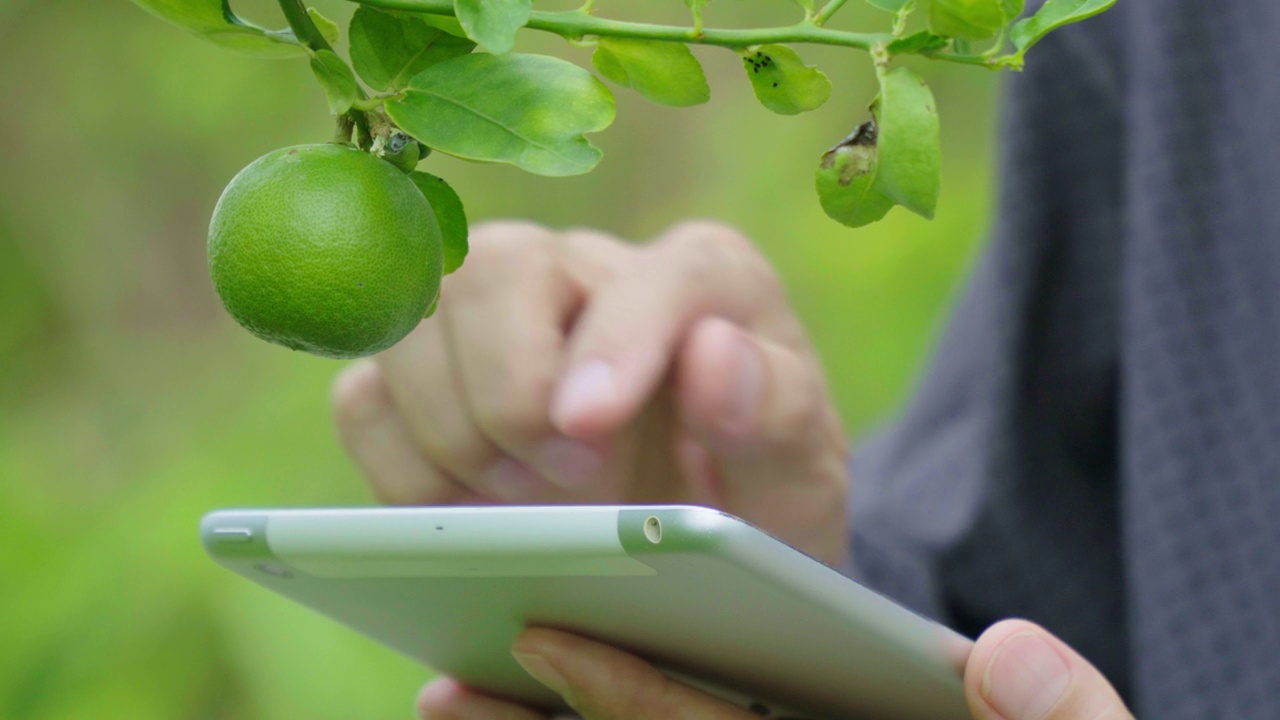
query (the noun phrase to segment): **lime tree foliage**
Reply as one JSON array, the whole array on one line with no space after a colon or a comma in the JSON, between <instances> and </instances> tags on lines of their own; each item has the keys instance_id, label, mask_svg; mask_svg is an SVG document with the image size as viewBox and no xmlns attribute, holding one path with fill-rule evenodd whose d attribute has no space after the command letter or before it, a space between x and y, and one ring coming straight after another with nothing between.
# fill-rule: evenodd
<instances>
[{"instance_id":1,"label":"lime tree foliage","mask_svg":"<svg viewBox=\"0 0 1280 720\"><path fill-rule=\"evenodd\" d=\"M1029 50L1051 31L1108 10L1116 0L1048 0L1029 14L1022 0L863 0L885 13L880 31L857 32L829 27L829 22L849 0L795 0L797 22L777 27L723 29L703 23L709 0L684 0L692 16L687 27L608 20L592 0L573 11L538 11L530 0L360 0L346 32L349 60L333 50L342 29L299 0L280 0L282 29L263 28L237 17L227 0L133 0L149 12L229 50L267 58L307 60L337 122L335 142L365 151L405 171L431 208L442 237L442 261L431 264L446 273L459 268L467 252L467 222L460 199L442 178L415 170L434 151L474 161L511 164L541 176L568 176L590 172L603 155L586 136L609 127L616 113L611 87L628 89L657 104L680 107L708 102L712 90L691 45L713 46L740 55L746 81L764 108L788 116L819 109L830 97L834 87L821 70L805 62L796 45L846 46L867 53L879 83L879 93L870 100L868 118L818 158L816 186L821 206L830 217L852 228L878 221L897 205L931 219L940 191L939 117L932 93L920 75L897 62L906 55L995 69L1022 69ZM517 37L525 29L560 35L571 46L593 48L590 70L555 56L513 52ZM908 23L917 12L925 22Z\"/></svg>"}]
</instances>

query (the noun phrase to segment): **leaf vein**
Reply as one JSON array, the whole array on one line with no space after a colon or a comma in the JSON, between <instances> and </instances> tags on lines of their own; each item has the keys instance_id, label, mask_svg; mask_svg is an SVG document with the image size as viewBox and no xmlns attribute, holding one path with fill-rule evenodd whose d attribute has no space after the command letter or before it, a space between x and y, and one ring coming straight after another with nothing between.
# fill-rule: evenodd
<instances>
[{"instance_id":1,"label":"leaf vein","mask_svg":"<svg viewBox=\"0 0 1280 720\"><path fill-rule=\"evenodd\" d=\"M565 155L554 147L546 145L518 132L500 121L488 115L449 97L420 88L413 88L413 92L419 92L426 96L437 99L454 106L484 120L515 137L531 145L542 149L568 162L575 162L571 158Z\"/></svg>"},{"instance_id":2,"label":"leaf vein","mask_svg":"<svg viewBox=\"0 0 1280 720\"><path fill-rule=\"evenodd\" d=\"M404 86L404 75L416 62L435 46L440 38L438 34L437 37L426 44L421 50L416 53L403 64L399 72L392 78L391 87L394 90Z\"/></svg>"}]
</instances>

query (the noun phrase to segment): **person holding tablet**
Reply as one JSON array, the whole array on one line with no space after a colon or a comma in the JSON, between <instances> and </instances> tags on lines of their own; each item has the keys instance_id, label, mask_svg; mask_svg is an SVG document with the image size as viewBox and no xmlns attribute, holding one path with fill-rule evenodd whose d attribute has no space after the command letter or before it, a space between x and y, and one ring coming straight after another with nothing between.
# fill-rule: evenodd
<instances>
[{"instance_id":1,"label":"person holding tablet","mask_svg":"<svg viewBox=\"0 0 1280 720\"><path fill-rule=\"evenodd\" d=\"M979 639L962 672L973 717L983 720L1089 720L1131 717L1126 700L1146 718L1280 718L1280 522L1280 303L1280 179L1280 87L1272 71L1280 61L1280 4L1161 0L1120 4L1098 20L1054 34L1009 89L999 223L916 395L896 422L850 456L819 363L768 264L738 232L712 223L684 223L648 245L629 245L595 232L501 222L475 228L469 263L446 282L441 312L387 354L348 368L335 383L336 418L343 441L381 499L397 504L683 502L722 507L904 604ZM513 652L526 669L591 720L670 718L745 720L752 716L667 678L637 658L581 638L535 627L520 637ZM426 687L418 702L422 717L533 720L535 712L481 696L445 678Z\"/></svg>"}]
</instances>

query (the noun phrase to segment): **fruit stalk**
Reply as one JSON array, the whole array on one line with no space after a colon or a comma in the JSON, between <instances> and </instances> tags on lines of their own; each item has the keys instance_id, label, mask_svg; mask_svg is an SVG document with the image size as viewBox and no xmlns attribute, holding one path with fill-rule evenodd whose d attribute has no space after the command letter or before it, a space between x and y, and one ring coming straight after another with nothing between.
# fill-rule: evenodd
<instances>
[{"instance_id":1,"label":"fruit stalk","mask_svg":"<svg viewBox=\"0 0 1280 720\"><path fill-rule=\"evenodd\" d=\"M301 0L279 0L280 7L290 27L299 40L309 47L314 53L323 50L334 51L331 46L309 16L306 9Z\"/></svg>"},{"instance_id":2,"label":"fruit stalk","mask_svg":"<svg viewBox=\"0 0 1280 720\"><path fill-rule=\"evenodd\" d=\"M299 41L305 44L313 53L325 50L332 52L333 48L325 38L308 13L306 7L301 0L279 0L279 5L290 27ZM345 115L354 123L359 139L371 138L369 119L363 110L353 107ZM363 89L357 86L357 98L362 101L368 99ZM345 124L340 121L339 128Z\"/></svg>"}]
</instances>

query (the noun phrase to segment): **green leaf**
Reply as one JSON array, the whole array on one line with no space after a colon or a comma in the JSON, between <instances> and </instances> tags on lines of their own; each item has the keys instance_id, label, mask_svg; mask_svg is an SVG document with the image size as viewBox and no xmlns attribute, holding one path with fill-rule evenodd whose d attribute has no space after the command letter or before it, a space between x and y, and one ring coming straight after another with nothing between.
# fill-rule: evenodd
<instances>
[{"instance_id":1,"label":"green leaf","mask_svg":"<svg viewBox=\"0 0 1280 720\"><path fill-rule=\"evenodd\" d=\"M443 242L443 262L445 274L452 273L461 266L468 252L468 224L462 202L456 192L442 178L423 172L413 172L409 176L426 198L431 206L440 228Z\"/></svg>"},{"instance_id":2,"label":"green leaf","mask_svg":"<svg viewBox=\"0 0 1280 720\"><path fill-rule=\"evenodd\" d=\"M307 51L287 32L271 32L240 19L232 13L226 0L133 0L136 4L153 15L194 33L215 44L248 55L271 58L303 57Z\"/></svg>"},{"instance_id":3,"label":"green leaf","mask_svg":"<svg viewBox=\"0 0 1280 720\"><path fill-rule=\"evenodd\" d=\"M325 40L331 44L335 44L339 41L341 36L339 26L333 21L327 18L314 8L309 7L307 10L308 15L321 33Z\"/></svg>"},{"instance_id":4,"label":"green leaf","mask_svg":"<svg viewBox=\"0 0 1280 720\"><path fill-rule=\"evenodd\" d=\"M350 67L332 51L322 49L312 56L310 64L314 75L324 88L330 111L336 115L347 113L358 96L358 85Z\"/></svg>"},{"instance_id":5,"label":"green leaf","mask_svg":"<svg viewBox=\"0 0 1280 720\"><path fill-rule=\"evenodd\" d=\"M1034 16L1020 21L1013 26L1011 33L1011 39L1015 48L1021 53L1026 51L1052 31L1062 26L1084 20L1106 11L1115 4L1115 0L1048 0Z\"/></svg>"},{"instance_id":6,"label":"green leaf","mask_svg":"<svg viewBox=\"0 0 1280 720\"><path fill-rule=\"evenodd\" d=\"M907 6L912 4L915 0L866 0L867 3L873 7L891 13L898 13L904 10Z\"/></svg>"},{"instance_id":7,"label":"green leaf","mask_svg":"<svg viewBox=\"0 0 1280 720\"><path fill-rule=\"evenodd\" d=\"M876 188L887 197L910 210L927 218L933 217L940 189L941 161L938 114L933 96L923 78L908 68L900 67L890 70L879 70L880 96L872 108L878 129L878 153L879 167Z\"/></svg>"},{"instance_id":8,"label":"green leaf","mask_svg":"<svg viewBox=\"0 0 1280 720\"><path fill-rule=\"evenodd\" d=\"M1004 0L932 0L929 9L928 21L929 29L939 35L974 40L982 40L994 37L1007 23L1010 19L1005 9Z\"/></svg>"},{"instance_id":9,"label":"green leaf","mask_svg":"<svg viewBox=\"0 0 1280 720\"><path fill-rule=\"evenodd\" d=\"M879 165L876 124L872 118L848 137L823 155L816 176L816 186L821 205L828 216L849 227L861 227L882 219L896 203L877 189Z\"/></svg>"},{"instance_id":10,"label":"green leaf","mask_svg":"<svg viewBox=\"0 0 1280 720\"><path fill-rule=\"evenodd\" d=\"M701 65L686 45L679 43L600 37L591 60L602 75L621 86L632 88L656 104L681 107L700 104L709 101L710 90Z\"/></svg>"},{"instance_id":11,"label":"green leaf","mask_svg":"<svg viewBox=\"0 0 1280 720\"><path fill-rule=\"evenodd\" d=\"M1020 16L1025 8L1025 0L1002 0L1005 13L1008 20L1015 19Z\"/></svg>"},{"instance_id":12,"label":"green leaf","mask_svg":"<svg viewBox=\"0 0 1280 720\"><path fill-rule=\"evenodd\" d=\"M434 149L466 159L511 163L538 175L561 176L587 173L597 164L602 154L583 135L604 129L614 120L614 100L608 89L588 71L556 57L522 54L474 54L454 58L429 67L414 77L401 99L386 103L387 112L401 128Z\"/></svg>"},{"instance_id":13,"label":"green leaf","mask_svg":"<svg viewBox=\"0 0 1280 720\"><path fill-rule=\"evenodd\" d=\"M468 37L492 53L499 54L508 52L513 48L518 30L526 24L530 16L532 0L454 0L455 15Z\"/></svg>"},{"instance_id":14,"label":"green leaf","mask_svg":"<svg viewBox=\"0 0 1280 720\"><path fill-rule=\"evenodd\" d=\"M906 37L895 40L887 46L888 52L893 55L926 53L942 49L950 43L949 39L932 33L926 30L922 30Z\"/></svg>"},{"instance_id":15,"label":"green leaf","mask_svg":"<svg viewBox=\"0 0 1280 720\"><path fill-rule=\"evenodd\" d=\"M793 115L818 108L829 99L832 89L831 83L825 75L814 67L806 65L797 53L786 45L764 45L755 52L744 58L744 67L758 99L768 109L780 114Z\"/></svg>"},{"instance_id":16,"label":"green leaf","mask_svg":"<svg viewBox=\"0 0 1280 720\"><path fill-rule=\"evenodd\" d=\"M386 92L395 92L407 86L412 77L433 64L471 52L476 45L471 40L453 35L424 21L423 16L384 11L361 5L353 15L349 30L351 59L356 71L372 88Z\"/></svg>"}]
</instances>

